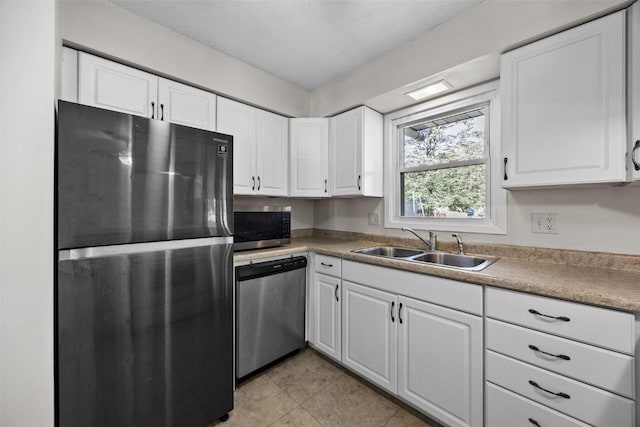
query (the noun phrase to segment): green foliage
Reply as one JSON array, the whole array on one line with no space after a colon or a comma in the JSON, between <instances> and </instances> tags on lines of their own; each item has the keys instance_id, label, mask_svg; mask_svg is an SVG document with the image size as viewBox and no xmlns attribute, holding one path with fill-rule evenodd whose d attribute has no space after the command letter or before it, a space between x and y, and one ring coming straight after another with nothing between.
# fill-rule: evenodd
<instances>
[{"instance_id":1,"label":"green foliage","mask_svg":"<svg viewBox=\"0 0 640 427\"><path fill-rule=\"evenodd\" d=\"M428 165L438 165L443 167L426 171L404 173L402 179L405 216L451 216L452 212L467 214L472 211L475 217L484 216L485 200L485 164L452 167L450 162L478 159L484 158L484 116L480 116L413 132L405 130L404 151L404 167L413 167Z\"/></svg>"}]
</instances>

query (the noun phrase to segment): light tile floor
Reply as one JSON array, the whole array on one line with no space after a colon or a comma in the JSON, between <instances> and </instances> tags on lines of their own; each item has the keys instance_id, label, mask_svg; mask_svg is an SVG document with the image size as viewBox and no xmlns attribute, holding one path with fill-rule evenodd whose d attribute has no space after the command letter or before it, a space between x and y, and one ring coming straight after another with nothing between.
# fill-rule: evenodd
<instances>
[{"instance_id":1,"label":"light tile floor","mask_svg":"<svg viewBox=\"0 0 640 427\"><path fill-rule=\"evenodd\" d=\"M310 348L305 348L295 355L242 383L237 387L234 397L234 410L230 412L228 421L211 424L210 427L296 426L311 427L333 426L366 427L380 426L393 427L439 427L440 425L430 420L387 395L320 355Z\"/></svg>"}]
</instances>

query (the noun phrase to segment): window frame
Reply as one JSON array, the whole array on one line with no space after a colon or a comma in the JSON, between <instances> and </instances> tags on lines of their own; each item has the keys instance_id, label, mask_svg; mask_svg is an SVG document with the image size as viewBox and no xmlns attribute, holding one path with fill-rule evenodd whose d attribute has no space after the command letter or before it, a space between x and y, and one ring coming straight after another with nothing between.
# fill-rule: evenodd
<instances>
[{"instance_id":1,"label":"window frame","mask_svg":"<svg viewBox=\"0 0 640 427\"><path fill-rule=\"evenodd\" d=\"M502 179L500 172L500 101L499 80L487 83L427 101L386 115L385 120L385 219L384 228L396 228L409 227L418 229L438 231L450 231L493 234L507 234L507 191L501 187ZM451 218L429 217L411 217L401 216L401 173L407 170L402 164L403 144L404 139L402 129L413 123L414 124L432 117L441 116L478 106L485 104L489 119L485 125L489 136L485 140L485 174L486 178L485 199L485 218Z\"/></svg>"}]
</instances>

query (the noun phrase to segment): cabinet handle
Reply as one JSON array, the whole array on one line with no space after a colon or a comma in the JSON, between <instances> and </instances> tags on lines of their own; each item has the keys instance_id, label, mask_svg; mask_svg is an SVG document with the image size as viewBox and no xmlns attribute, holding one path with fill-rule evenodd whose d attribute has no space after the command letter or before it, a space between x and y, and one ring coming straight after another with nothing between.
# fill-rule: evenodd
<instances>
[{"instance_id":1,"label":"cabinet handle","mask_svg":"<svg viewBox=\"0 0 640 427\"><path fill-rule=\"evenodd\" d=\"M640 163L637 162L635 158L635 154L638 149L639 147L640 149L640 140L637 140L635 143L633 150L632 148L631 159L633 164L636 171L640 171Z\"/></svg>"},{"instance_id":2,"label":"cabinet handle","mask_svg":"<svg viewBox=\"0 0 640 427\"><path fill-rule=\"evenodd\" d=\"M324 182L324 193L327 193L328 190L327 185L327 179L325 179Z\"/></svg>"},{"instance_id":3,"label":"cabinet handle","mask_svg":"<svg viewBox=\"0 0 640 427\"><path fill-rule=\"evenodd\" d=\"M162 104L160 104L160 108L161 114L160 120L164 120L164 105Z\"/></svg>"},{"instance_id":4,"label":"cabinet handle","mask_svg":"<svg viewBox=\"0 0 640 427\"><path fill-rule=\"evenodd\" d=\"M151 104L151 109L152 113L151 118L154 119L155 117L155 102L152 101Z\"/></svg>"},{"instance_id":5,"label":"cabinet handle","mask_svg":"<svg viewBox=\"0 0 640 427\"><path fill-rule=\"evenodd\" d=\"M251 177L252 181L252 191L256 190L255 189L255 177L253 176Z\"/></svg>"},{"instance_id":6,"label":"cabinet handle","mask_svg":"<svg viewBox=\"0 0 640 427\"><path fill-rule=\"evenodd\" d=\"M259 191L261 187L261 180L259 175L257 178L258 185L257 188L258 192Z\"/></svg>"},{"instance_id":7,"label":"cabinet handle","mask_svg":"<svg viewBox=\"0 0 640 427\"><path fill-rule=\"evenodd\" d=\"M336 301L339 301L338 292L339 286L337 283L335 286L335 295Z\"/></svg>"},{"instance_id":8,"label":"cabinet handle","mask_svg":"<svg viewBox=\"0 0 640 427\"><path fill-rule=\"evenodd\" d=\"M321 262L321 265L327 267L333 267L333 264L327 264L323 262Z\"/></svg>"},{"instance_id":9,"label":"cabinet handle","mask_svg":"<svg viewBox=\"0 0 640 427\"><path fill-rule=\"evenodd\" d=\"M401 315L401 311L403 306L401 302L399 305L398 314L399 323L401 324L403 323Z\"/></svg>"},{"instance_id":10,"label":"cabinet handle","mask_svg":"<svg viewBox=\"0 0 640 427\"><path fill-rule=\"evenodd\" d=\"M508 180L507 170L507 166L508 158L506 157L505 156L503 160L504 162L504 176L503 178L505 181Z\"/></svg>"},{"instance_id":11,"label":"cabinet handle","mask_svg":"<svg viewBox=\"0 0 640 427\"><path fill-rule=\"evenodd\" d=\"M568 361L571 359L569 356L561 354L554 354L544 351L541 350L537 347L533 345L528 345L528 348L535 352L538 352L545 355L561 359Z\"/></svg>"},{"instance_id":12,"label":"cabinet handle","mask_svg":"<svg viewBox=\"0 0 640 427\"><path fill-rule=\"evenodd\" d=\"M560 397L568 399L570 399L570 395L567 394L562 392L557 392L557 393L544 388L537 384L535 381L529 380L529 384L536 388L537 388L547 393Z\"/></svg>"},{"instance_id":13,"label":"cabinet handle","mask_svg":"<svg viewBox=\"0 0 640 427\"><path fill-rule=\"evenodd\" d=\"M532 418L528 418L528 421L532 424L537 427L541 427L541 426L536 420Z\"/></svg>"},{"instance_id":14,"label":"cabinet handle","mask_svg":"<svg viewBox=\"0 0 640 427\"><path fill-rule=\"evenodd\" d=\"M544 314L541 313L536 310L532 309L529 309L528 312L534 315L540 316L552 319L557 320L568 322L570 321L570 318L569 318L565 316L552 316Z\"/></svg>"},{"instance_id":15,"label":"cabinet handle","mask_svg":"<svg viewBox=\"0 0 640 427\"><path fill-rule=\"evenodd\" d=\"M361 190L361 175L358 175L358 190Z\"/></svg>"},{"instance_id":16,"label":"cabinet handle","mask_svg":"<svg viewBox=\"0 0 640 427\"><path fill-rule=\"evenodd\" d=\"M395 321L393 312L394 310L395 302L392 301L391 304L391 310L390 312L391 316L391 320L393 324Z\"/></svg>"}]
</instances>

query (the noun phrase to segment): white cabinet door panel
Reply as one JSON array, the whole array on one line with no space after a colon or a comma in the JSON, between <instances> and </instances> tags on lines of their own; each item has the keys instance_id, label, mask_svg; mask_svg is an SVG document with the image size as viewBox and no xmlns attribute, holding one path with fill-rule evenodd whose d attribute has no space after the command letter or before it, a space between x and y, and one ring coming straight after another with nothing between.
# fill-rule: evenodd
<instances>
[{"instance_id":1,"label":"white cabinet door panel","mask_svg":"<svg viewBox=\"0 0 640 427\"><path fill-rule=\"evenodd\" d=\"M256 186L256 178L254 173L255 167L255 120L256 108L224 98L218 98L217 113L217 130L221 133L232 135L233 137L234 194L239 195L247 195L254 194Z\"/></svg>"},{"instance_id":2,"label":"white cabinet door panel","mask_svg":"<svg viewBox=\"0 0 640 427\"><path fill-rule=\"evenodd\" d=\"M340 336L341 330L340 279L316 273L312 275L313 279L312 286L315 313L314 314L312 335L313 339L312 343L316 349L338 361L341 361L341 341Z\"/></svg>"},{"instance_id":3,"label":"white cabinet door panel","mask_svg":"<svg viewBox=\"0 0 640 427\"><path fill-rule=\"evenodd\" d=\"M216 95L212 93L173 81L159 77L159 119L179 124L212 131L216 130L215 122L216 118Z\"/></svg>"},{"instance_id":4,"label":"white cabinet door panel","mask_svg":"<svg viewBox=\"0 0 640 427\"><path fill-rule=\"evenodd\" d=\"M483 334L482 317L471 315L424 302L404 297L399 297L398 330L398 395L450 426L483 426Z\"/></svg>"},{"instance_id":5,"label":"white cabinet door panel","mask_svg":"<svg viewBox=\"0 0 640 427\"><path fill-rule=\"evenodd\" d=\"M626 181L625 158L626 145L625 94L625 12L622 11L563 32L504 54L501 61L501 83L503 87L502 144L505 161L505 187L556 185Z\"/></svg>"},{"instance_id":6,"label":"white cabinet door panel","mask_svg":"<svg viewBox=\"0 0 640 427\"><path fill-rule=\"evenodd\" d=\"M65 101L74 102L78 102L78 51L62 46L61 76L60 99Z\"/></svg>"},{"instance_id":7,"label":"white cabinet door panel","mask_svg":"<svg viewBox=\"0 0 640 427\"><path fill-rule=\"evenodd\" d=\"M79 80L78 103L113 110L135 115L156 118L158 109L157 103L158 77L142 71L95 56L79 52Z\"/></svg>"},{"instance_id":8,"label":"white cabinet door panel","mask_svg":"<svg viewBox=\"0 0 640 427\"><path fill-rule=\"evenodd\" d=\"M329 172L328 159L329 129L329 119L323 118L300 118L290 120L291 152L290 171L291 175L290 194L297 197L325 197L329 196L328 187L328 176Z\"/></svg>"},{"instance_id":9,"label":"white cabinet door panel","mask_svg":"<svg viewBox=\"0 0 640 427\"><path fill-rule=\"evenodd\" d=\"M343 290L342 347L343 351L342 360L344 364L379 386L391 392L396 394L396 364L397 344L396 337L397 333L395 312L396 306L396 296L391 294L349 282L343 281Z\"/></svg>"},{"instance_id":10,"label":"white cabinet door panel","mask_svg":"<svg viewBox=\"0 0 640 427\"><path fill-rule=\"evenodd\" d=\"M362 109L358 108L338 115L330 119L331 142L330 146L331 194L338 196L359 194L362 186L362 136L363 116Z\"/></svg>"},{"instance_id":11,"label":"white cabinet door panel","mask_svg":"<svg viewBox=\"0 0 640 427\"><path fill-rule=\"evenodd\" d=\"M256 173L256 190L258 194L273 196L288 196L289 133L288 118L261 110L257 110Z\"/></svg>"}]
</instances>

